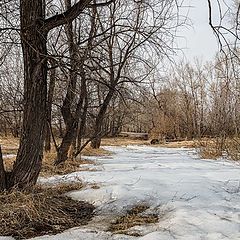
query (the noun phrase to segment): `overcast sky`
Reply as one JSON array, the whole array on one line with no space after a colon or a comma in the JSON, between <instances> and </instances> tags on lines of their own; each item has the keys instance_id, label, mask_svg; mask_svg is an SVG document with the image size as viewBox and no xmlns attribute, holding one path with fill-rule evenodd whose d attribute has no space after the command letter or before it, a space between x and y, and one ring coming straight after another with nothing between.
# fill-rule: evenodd
<instances>
[{"instance_id":1,"label":"overcast sky","mask_svg":"<svg viewBox=\"0 0 240 240\"><path fill-rule=\"evenodd\" d=\"M198 57L204 61L212 60L218 50L218 45L215 37L208 23L208 9L207 0L187 0L185 4L186 5L188 4L192 6L189 11L189 17L193 23L193 27L189 27L189 28L182 31L180 33L185 39L178 39L178 44L179 48L184 48L185 57L189 62L193 61L194 57Z\"/></svg>"}]
</instances>

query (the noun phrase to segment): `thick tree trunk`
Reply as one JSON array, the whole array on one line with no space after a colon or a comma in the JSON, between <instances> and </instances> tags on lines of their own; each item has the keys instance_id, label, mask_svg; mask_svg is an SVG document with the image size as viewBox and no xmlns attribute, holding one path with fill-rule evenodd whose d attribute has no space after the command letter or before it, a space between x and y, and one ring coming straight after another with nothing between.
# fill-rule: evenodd
<instances>
[{"instance_id":1,"label":"thick tree trunk","mask_svg":"<svg viewBox=\"0 0 240 240\"><path fill-rule=\"evenodd\" d=\"M6 173L4 168L3 159L1 147L1 144L0 147L0 191L4 191L6 188Z\"/></svg>"},{"instance_id":2,"label":"thick tree trunk","mask_svg":"<svg viewBox=\"0 0 240 240\"><path fill-rule=\"evenodd\" d=\"M4 187L4 184L8 188L15 187L22 189L34 185L36 182L41 168L43 152L44 134L45 130L46 118L47 86L47 33L54 28L70 22L78 16L89 4L91 0L80 0L62 14L57 14L45 20L45 0L20 0L20 12L21 28L20 32L24 65L24 100L23 125L19 148L16 160L13 167L13 171L4 178L4 170L2 160L0 164L1 174L0 185ZM4 179L8 181L4 183Z\"/></svg>"},{"instance_id":3,"label":"thick tree trunk","mask_svg":"<svg viewBox=\"0 0 240 240\"><path fill-rule=\"evenodd\" d=\"M105 99L104 100L99 112L96 118L94 130L94 137L92 141L91 142L91 147L95 149L99 148L101 144L101 139L103 134L102 131L102 127L105 115L109 104L114 94L114 88L112 89L110 89Z\"/></svg>"},{"instance_id":4,"label":"thick tree trunk","mask_svg":"<svg viewBox=\"0 0 240 240\"><path fill-rule=\"evenodd\" d=\"M58 165L65 162L68 158L68 153L75 135L77 130L77 123L74 119L73 122L68 124L69 127L66 128L66 132L63 138L60 146L58 150L57 157L56 162L55 160L55 165Z\"/></svg>"},{"instance_id":5,"label":"thick tree trunk","mask_svg":"<svg viewBox=\"0 0 240 240\"><path fill-rule=\"evenodd\" d=\"M35 184L36 182L41 168L43 151L44 133L46 118L47 83L47 50L46 45L47 35L40 31L43 27L43 20L45 16L43 8L44 5L42 1L37 1L21 0L21 35L24 64L24 103L23 124L23 128L20 142L20 146L17 155L16 161L14 164L10 180L11 181L10 186L15 186L20 188L24 188Z\"/></svg>"}]
</instances>

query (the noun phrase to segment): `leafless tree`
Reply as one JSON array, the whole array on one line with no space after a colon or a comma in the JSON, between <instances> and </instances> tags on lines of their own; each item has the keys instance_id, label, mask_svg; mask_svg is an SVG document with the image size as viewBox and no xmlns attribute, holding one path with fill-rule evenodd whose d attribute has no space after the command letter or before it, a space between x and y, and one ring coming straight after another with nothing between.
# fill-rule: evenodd
<instances>
[{"instance_id":1,"label":"leafless tree","mask_svg":"<svg viewBox=\"0 0 240 240\"><path fill-rule=\"evenodd\" d=\"M49 17L46 17L45 1L39 0L35 1L23 0L20 3L20 33L24 66L24 101L23 122L23 126L19 150L11 174L6 174L3 170L2 177L10 175L6 179L5 184L1 184L1 190L15 186L19 188L24 188L35 184L37 180L41 167L42 162L44 135L46 121L47 95L47 62L48 58L47 45L48 34L52 29L72 21L91 3L91 0L80 0L63 13L53 15ZM1 32L6 31L2 27Z\"/></svg>"},{"instance_id":2,"label":"leafless tree","mask_svg":"<svg viewBox=\"0 0 240 240\"><path fill-rule=\"evenodd\" d=\"M90 145L94 148L99 148L101 142L101 138L104 134L103 127L104 118L110 103L115 94L121 94L121 87L125 86L138 85L145 80L146 77L155 66L151 68L152 60L157 57L160 61L165 56L169 56L173 50L172 44L174 37L174 30L183 23L177 19L176 1L152 1L147 3L143 1L116 1L107 9L108 15L103 12L99 12L99 24L103 30L110 28L110 32L106 32L104 41L94 50L95 54L91 59L92 69L100 69L93 71L94 79L98 78L99 82L103 82L105 86L105 90L106 94L100 102L100 107L96 114L93 137ZM109 18L102 17L107 15Z\"/></svg>"}]
</instances>

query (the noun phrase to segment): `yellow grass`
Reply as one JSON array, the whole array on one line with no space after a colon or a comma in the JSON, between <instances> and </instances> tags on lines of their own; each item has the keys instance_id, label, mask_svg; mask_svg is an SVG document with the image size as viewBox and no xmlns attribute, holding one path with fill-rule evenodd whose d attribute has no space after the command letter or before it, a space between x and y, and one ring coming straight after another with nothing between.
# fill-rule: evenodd
<instances>
[{"instance_id":1,"label":"yellow grass","mask_svg":"<svg viewBox=\"0 0 240 240\"><path fill-rule=\"evenodd\" d=\"M102 141L102 146L118 146L135 145L150 145L150 139L148 140L136 140L124 137L118 137L116 138L104 138ZM160 147L178 148L182 147L191 148L196 147L196 141L192 141L194 140L190 141L186 141L170 142L162 144L151 145L151 146Z\"/></svg>"},{"instance_id":2,"label":"yellow grass","mask_svg":"<svg viewBox=\"0 0 240 240\"><path fill-rule=\"evenodd\" d=\"M18 138L8 137L0 137L0 146L1 144L3 154L16 154L17 152L17 151L19 144L19 140Z\"/></svg>"},{"instance_id":3,"label":"yellow grass","mask_svg":"<svg viewBox=\"0 0 240 240\"><path fill-rule=\"evenodd\" d=\"M240 161L240 138L238 137L234 137L236 138L228 139L227 138L226 145L226 150L227 154L231 157L231 159L236 161Z\"/></svg>"},{"instance_id":4,"label":"yellow grass","mask_svg":"<svg viewBox=\"0 0 240 240\"><path fill-rule=\"evenodd\" d=\"M103 138L102 141L102 146L114 146L135 145L146 145L150 144L150 141L142 140L137 140L128 138L120 137L116 138Z\"/></svg>"},{"instance_id":5,"label":"yellow grass","mask_svg":"<svg viewBox=\"0 0 240 240\"><path fill-rule=\"evenodd\" d=\"M92 161L88 160L80 159L68 160L63 164L61 164L57 166L54 165L54 162L56 158L56 153L55 151L51 151L53 152L45 153L44 155L42 168L40 174L40 175L45 177L58 174L59 175L63 175L74 172L79 171L86 171L86 168L82 168L82 165L88 164L92 164Z\"/></svg>"},{"instance_id":6,"label":"yellow grass","mask_svg":"<svg viewBox=\"0 0 240 240\"><path fill-rule=\"evenodd\" d=\"M188 148L192 148L196 147L196 141L192 140L188 141L181 141L173 142L169 142L165 144L160 145L162 146L172 148L182 148L180 147Z\"/></svg>"},{"instance_id":7,"label":"yellow grass","mask_svg":"<svg viewBox=\"0 0 240 240\"><path fill-rule=\"evenodd\" d=\"M90 164L94 163L93 162L89 160L82 159L68 160L63 164L61 164L57 166L53 165L56 158L56 153L57 152L53 151L52 152L46 153L44 155L42 167L40 174L40 176L44 176L45 177L53 175L63 175L74 172L79 171L86 171L87 169L88 168L83 168L83 165ZM11 171L13 166L14 160L15 162L16 157L12 156L14 157L5 157L4 160L5 169L8 171Z\"/></svg>"},{"instance_id":8,"label":"yellow grass","mask_svg":"<svg viewBox=\"0 0 240 240\"><path fill-rule=\"evenodd\" d=\"M70 228L85 224L92 218L94 208L92 205L85 202L81 202L75 201L60 194L73 190L77 190L82 188L82 183L68 184L61 184L57 186L42 187L38 186L34 188L31 192L21 192L13 190L12 192L0 194L0 222L1 220L0 236L12 236L18 239L24 239L47 234L55 234Z\"/></svg>"},{"instance_id":9,"label":"yellow grass","mask_svg":"<svg viewBox=\"0 0 240 240\"><path fill-rule=\"evenodd\" d=\"M200 153L201 158L206 159L216 159L223 155L223 144L220 139L217 138L213 139L208 139L204 138L206 139L202 139L196 142L196 146L199 150L199 155Z\"/></svg>"},{"instance_id":10,"label":"yellow grass","mask_svg":"<svg viewBox=\"0 0 240 240\"><path fill-rule=\"evenodd\" d=\"M102 156L109 155L113 154L111 152L106 150L102 148L96 149L94 149L89 146L85 147L87 148L84 148L81 154L83 156Z\"/></svg>"},{"instance_id":11,"label":"yellow grass","mask_svg":"<svg viewBox=\"0 0 240 240\"><path fill-rule=\"evenodd\" d=\"M157 223L159 219L158 215L156 214L143 214L148 208L149 210L149 206L144 204L138 204L127 211L125 215L118 218L113 222L111 224L108 230L109 231L113 232L115 234L125 234L130 235L139 236L138 234L129 232L129 229L135 226L139 226L149 224Z\"/></svg>"}]
</instances>

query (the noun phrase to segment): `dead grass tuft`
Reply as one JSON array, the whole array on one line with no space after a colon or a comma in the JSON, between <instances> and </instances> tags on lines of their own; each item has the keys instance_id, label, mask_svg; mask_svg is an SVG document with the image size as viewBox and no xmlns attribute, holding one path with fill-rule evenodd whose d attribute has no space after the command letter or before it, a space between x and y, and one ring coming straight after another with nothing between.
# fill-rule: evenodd
<instances>
[{"instance_id":1,"label":"dead grass tuft","mask_svg":"<svg viewBox=\"0 0 240 240\"><path fill-rule=\"evenodd\" d=\"M140 140L132 139L125 137L117 137L115 138L103 138L102 141L102 145L105 146L116 146L133 145L149 145L149 141L144 140Z\"/></svg>"},{"instance_id":2,"label":"dead grass tuft","mask_svg":"<svg viewBox=\"0 0 240 240\"><path fill-rule=\"evenodd\" d=\"M18 239L24 239L47 234L56 234L70 228L85 224L92 219L94 207L88 203L75 201L68 197L60 195L67 191L74 190L81 188L82 184L62 185L52 187L35 187L32 192L25 192L13 191L10 193L2 193L0 196L0 210L1 208L0 217L1 221L0 236L12 236Z\"/></svg>"},{"instance_id":3,"label":"dead grass tuft","mask_svg":"<svg viewBox=\"0 0 240 240\"><path fill-rule=\"evenodd\" d=\"M10 172L12 170L13 164L16 159L16 156L12 156L10 157L4 157L4 164L6 171Z\"/></svg>"},{"instance_id":4,"label":"dead grass tuft","mask_svg":"<svg viewBox=\"0 0 240 240\"><path fill-rule=\"evenodd\" d=\"M236 161L240 161L240 138L235 137L235 138L228 139L226 142L226 151L228 155L231 159Z\"/></svg>"},{"instance_id":5,"label":"dead grass tuft","mask_svg":"<svg viewBox=\"0 0 240 240\"><path fill-rule=\"evenodd\" d=\"M195 148L196 146L196 141L192 140L185 140L187 141L183 140L185 141L181 141L167 142L168 143L164 144L164 147L173 148Z\"/></svg>"},{"instance_id":6,"label":"dead grass tuft","mask_svg":"<svg viewBox=\"0 0 240 240\"><path fill-rule=\"evenodd\" d=\"M40 175L45 177L57 174L59 175L63 175L74 172L83 170L82 165L87 164L92 164L92 161L88 160L80 159L68 160L63 164L61 164L57 166L54 165L54 162L56 158L56 152L50 152L44 154L43 163Z\"/></svg>"},{"instance_id":7,"label":"dead grass tuft","mask_svg":"<svg viewBox=\"0 0 240 240\"><path fill-rule=\"evenodd\" d=\"M204 159L216 159L224 155L225 155L231 159L236 161L240 160L240 139L235 137L233 138L217 138L200 141L198 143L197 148L199 148L199 152L200 156Z\"/></svg>"},{"instance_id":8,"label":"dead grass tuft","mask_svg":"<svg viewBox=\"0 0 240 240\"><path fill-rule=\"evenodd\" d=\"M222 156L223 148L222 142L218 139L217 138L215 139L209 139L199 140L196 145L196 146L199 150L199 154L201 158L206 159L216 159Z\"/></svg>"},{"instance_id":9,"label":"dead grass tuft","mask_svg":"<svg viewBox=\"0 0 240 240\"><path fill-rule=\"evenodd\" d=\"M102 148L96 149L94 149L89 146L85 147L87 148L84 148L81 154L84 156L103 156L110 155L113 154L109 151Z\"/></svg>"},{"instance_id":10,"label":"dead grass tuft","mask_svg":"<svg viewBox=\"0 0 240 240\"><path fill-rule=\"evenodd\" d=\"M81 167L86 164L93 164L93 162L89 160L81 159L68 160L63 164L61 164L57 166L53 165L56 158L56 152L52 151L53 152L45 153L44 155L42 167L40 175L44 177L50 176L53 175L63 175L74 172L79 171L85 171L88 169L86 168ZM4 162L5 168L7 171L11 171L13 166L13 164L16 158L16 156L5 156L4 158Z\"/></svg>"},{"instance_id":11,"label":"dead grass tuft","mask_svg":"<svg viewBox=\"0 0 240 240\"><path fill-rule=\"evenodd\" d=\"M0 145L2 146L2 150L3 154L16 154L18 149L19 144L19 140L18 138L8 137L0 137Z\"/></svg>"},{"instance_id":12,"label":"dead grass tuft","mask_svg":"<svg viewBox=\"0 0 240 240\"><path fill-rule=\"evenodd\" d=\"M144 214L144 213L148 208L149 210L149 206L144 204L139 204L127 211L126 215L122 216L118 218L112 223L111 224L108 230L109 231L113 232L115 234L120 234L135 235L128 232L130 228L134 227L135 226L139 226L149 224L157 223L159 219L158 214L152 214L154 213L148 214Z\"/></svg>"}]
</instances>

